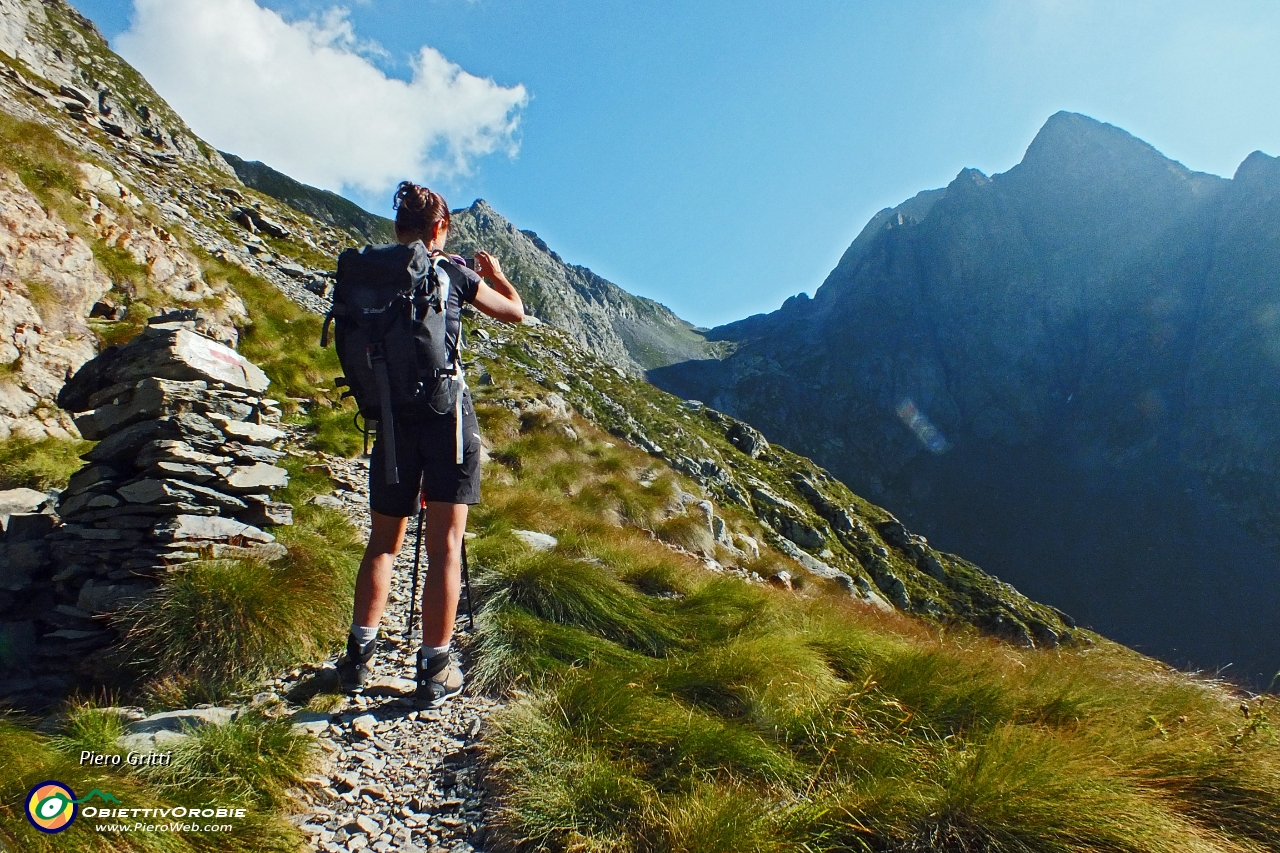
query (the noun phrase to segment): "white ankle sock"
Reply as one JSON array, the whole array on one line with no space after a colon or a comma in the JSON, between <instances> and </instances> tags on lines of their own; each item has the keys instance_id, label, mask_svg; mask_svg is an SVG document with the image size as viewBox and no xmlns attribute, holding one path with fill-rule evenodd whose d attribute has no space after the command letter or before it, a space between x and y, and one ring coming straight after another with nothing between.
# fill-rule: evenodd
<instances>
[{"instance_id":1,"label":"white ankle sock","mask_svg":"<svg viewBox=\"0 0 1280 853\"><path fill-rule=\"evenodd\" d=\"M351 636L355 637L362 649L376 638L378 630L378 626L367 627L358 625L353 623L350 629Z\"/></svg>"},{"instance_id":2,"label":"white ankle sock","mask_svg":"<svg viewBox=\"0 0 1280 853\"><path fill-rule=\"evenodd\" d=\"M446 642L444 645L436 647L430 647L422 646L423 659L428 659L440 656L448 653L451 648L451 642Z\"/></svg>"}]
</instances>

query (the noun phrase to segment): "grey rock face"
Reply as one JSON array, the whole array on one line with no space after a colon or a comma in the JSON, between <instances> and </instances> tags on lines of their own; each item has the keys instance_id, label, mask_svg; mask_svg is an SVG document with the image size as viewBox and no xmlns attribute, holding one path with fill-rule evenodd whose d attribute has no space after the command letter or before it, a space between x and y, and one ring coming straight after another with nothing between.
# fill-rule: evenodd
<instances>
[{"instance_id":1,"label":"grey rock face","mask_svg":"<svg viewBox=\"0 0 1280 853\"><path fill-rule=\"evenodd\" d=\"M854 588L853 578L847 573L833 567L811 556L786 537L782 537L779 542L780 550L797 561L808 571L818 577L836 581L843 587L852 592Z\"/></svg>"},{"instance_id":2,"label":"grey rock face","mask_svg":"<svg viewBox=\"0 0 1280 853\"><path fill-rule=\"evenodd\" d=\"M57 85L57 94L64 98L63 107L78 121L95 126L123 140L141 138L157 148L159 154L227 173L231 170L218 154L202 146L182 120L137 73L111 52L95 24L63 0L0 0L0 51L19 59L45 80ZM65 45L74 44L74 49L53 49L52 45ZM53 93L46 93L52 102Z\"/></svg>"},{"instance_id":3,"label":"grey rock face","mask_svg":"<svg viewBox=\"0 0 1280 853\"><path fill-rule=\"evenodd\" d=\"M743 422L734 420L726 431L726 436L731 443L740 450L753 458L757 458L768 452L769 448L768 442L760 432Z\"/></svg>"},{"instance_id":4,"label":"grey rock face","mask_svg":"<svg viewBox=\"0 0 1280 853\"><path fill-rule=\"evenodd\" d=\"M578 344L636 377L649 368L693 358L708 358L717 347L704 341L700 330L675 316L668 308L648 299L634 296L583 267L567 264L532 232L518 230L481 199L466 209L453 211L448 250L469 256L482 249L498 256L530 314L567 332Z\"/></svg>"}]
</instances>

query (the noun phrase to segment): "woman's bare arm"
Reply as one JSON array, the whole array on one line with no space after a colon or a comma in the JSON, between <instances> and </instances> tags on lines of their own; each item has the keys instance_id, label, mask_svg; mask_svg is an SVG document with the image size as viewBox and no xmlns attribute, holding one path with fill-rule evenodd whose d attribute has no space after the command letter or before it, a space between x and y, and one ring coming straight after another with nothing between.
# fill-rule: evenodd
<instances>
[{"instance_id":1,"label":"woman's bare arm","mask_svg":"<svg viewBox=\"0 0 1280 853\"><path fill-rule=\"evenodd\" d=\"M497 259L484 252L476 252L475 271L484 279L479 284L473 303L482 312L496 319L517 323L522 321L525 315L521 298L504 274Z\"/></svg>"}]
</instances>

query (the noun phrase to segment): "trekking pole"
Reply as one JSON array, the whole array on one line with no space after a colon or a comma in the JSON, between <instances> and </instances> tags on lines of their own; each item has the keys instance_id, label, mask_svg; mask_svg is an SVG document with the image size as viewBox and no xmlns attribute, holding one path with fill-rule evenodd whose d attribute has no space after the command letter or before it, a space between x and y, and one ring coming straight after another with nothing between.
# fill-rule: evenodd
<instances>
[{"instance_id":1,"label":"trekking pole","mask_svg":"<svg viewBox=\"0 0 1280 853\"><path fill-rule=\"evenodd\" d=\"M419 513L413 570L409 617L406 629L406 642L412 644L414 623L416 618L420 561L424 531L425 509L425 500L420 500Z\"/></svg>"},{"instance_id":2,"label":"trekking pole","mask_svg":"<svg viewBox=\"0 0 1280 853\"><path fill-rule=\"evenodd\" d=\"M474 632L475 627L474 622L472 589L469 580L468 563L464 533L464 538L461 547L461 557L462 575L467 593L467 611L470 631Z\"/></svg>"}]
</instances>

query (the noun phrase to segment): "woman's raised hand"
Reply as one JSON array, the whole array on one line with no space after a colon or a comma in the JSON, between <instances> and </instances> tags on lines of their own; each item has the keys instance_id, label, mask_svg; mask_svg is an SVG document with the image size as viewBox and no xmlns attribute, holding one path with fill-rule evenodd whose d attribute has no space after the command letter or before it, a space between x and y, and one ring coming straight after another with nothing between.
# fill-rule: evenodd
<instances>
[{"instance_id":1,"label":"woman's raised hand","mask_svg":"<svg viewBox=\"0 0 1280 853\"><path fill-rule=\"evenodd\" d=\"M484 278L499 279L503 277L503 273L498 259L485 252L480 251L475 254L475 271Z\"/></svg>"},{"instance_id":2,"label":"woman's raised hand","mask_svg":"<svg viewBox=\"0 0 1280 853\"><path fill-rule=\"evenodd\" d=\"M485 252L476 252L474 266L475 272L485 279L478 283L473 303L480 311L496 319L518 323L524 320L523 304L515 288L506 278L497 259Z\"/></svg>"}]
</instances>

